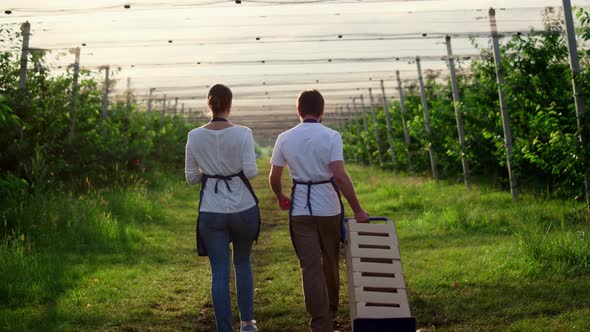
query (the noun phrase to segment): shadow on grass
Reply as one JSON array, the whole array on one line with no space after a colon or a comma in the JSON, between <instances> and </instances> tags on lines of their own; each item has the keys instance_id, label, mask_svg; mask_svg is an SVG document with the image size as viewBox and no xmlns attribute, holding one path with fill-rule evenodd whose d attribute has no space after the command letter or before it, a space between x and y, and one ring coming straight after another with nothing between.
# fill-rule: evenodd
<instances>
[{"instance_id":1,"label":"shadow on grass","mask_svg":"<svg viewBox=\"0 0 590 332\"><path fill-rule=\"evenodd\" d=\"M415 289L410 292L410 304L413 314L418 320L420 326L433 326L437 328L451 329L455 326L460 326L474 330L492 330L498 326L505 326L520 321L533 318L557 316L569 311L589 309L590 304L587 300L590 296L590 281L585 277L573 277L569 278L555 277L540 279L530 279L526 282L512 281L483 285L475 284L459 285L455 287L451 285L445 289L440 288L430 289Z\"/></svg>"},{"instance_id":2,"label":"shadow on grass","mask_svg":"<svg viewBox=\"0 0 590 332\"><path fill-rule=\"evenodd\" d=\"M434 249L438 250L464 248L465 248L467 243L470 249L480 247L493 245L497 243L499 237L510 237L509 235L477 234L467 233L463 231L437 231L439 232L427 233L422 232L406 234L400 234L399 237L400 247L403 253L405 251L409 251L429 249Z\"/></svg>"},{"instance_id":3,"label":"shadow on grass","mask_svg":"<svg viewBox=\"0 0 590 332\"><path fill-rule=\"evenodd\" d=\"M57 191L37 192L24 197L12 197L4 198L3 203L10 207L0 213L10 231L3 235L0 249L0 307L12 309L26 305L40 305L54 300L71 287L83 276L101 267L100 257L107 257L106 263L116 257L117 263L133 264L133 257L140 255L145 248L146 240L142 229L149 225L163 225L163 214L156 197L152 196L142 184L136 184L129 187L79 194L65 193Z\"/></svg>"}]
</instances>

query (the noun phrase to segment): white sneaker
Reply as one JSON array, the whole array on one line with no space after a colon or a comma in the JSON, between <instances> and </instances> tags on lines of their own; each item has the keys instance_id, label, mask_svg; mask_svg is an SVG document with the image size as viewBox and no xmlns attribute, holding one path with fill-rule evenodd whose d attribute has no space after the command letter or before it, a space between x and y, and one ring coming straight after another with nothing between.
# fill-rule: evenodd
<instances>
[{"instance_id":1,"label":"white sneaker","mask_svg":"<svg viewBox=\"0 0 590 332\"><path fill-rule=\"evenodd\" d=\"M256 321L255 320L251 320L253 321L247 322L242 321L241 324L240 332L254 332L259 331L258 327L255 325Z\"/></svg>"}]
</instances>

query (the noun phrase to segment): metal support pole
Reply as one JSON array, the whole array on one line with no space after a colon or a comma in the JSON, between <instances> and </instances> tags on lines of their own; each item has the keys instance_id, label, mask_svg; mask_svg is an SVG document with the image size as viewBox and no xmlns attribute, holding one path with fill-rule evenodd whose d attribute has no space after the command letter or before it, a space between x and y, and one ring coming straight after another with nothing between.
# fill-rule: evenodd
<instances>
[{"instance_id":1,"label":"metal support pole","mask_svg":"<svg viewBox=\"0 0 590 332\"><path fill-rule=\"evenodd\" d=\"M31 26L28 21L21 25L21 29L23 40L21 56L20 63L19 88L20 92L25 92L26 90L27 72L27 68L29 49L30 30Z\"/></svg>"},{"instance_id":2,"label":"metal support pole","mask_svg":"<svg viewBox=\"0 0 590 332\"><path fill-rule=\"evenodd\" d=\"M410 175L413 176L414 174L414 170L412 161L413 157L413 154L411 150L411 137L410 137L406 119L406 115L405 98L404 92L400 76L400 72L396 70L396 75L398 86L398 90L400 105L401 114L403 130L407 149L409 165Z\"/></svg>"},{"instance_id":3,"label":"metal support pole","mask_svg":"<svg viewBox=\"0 0 590 332\"><path fill-rule=\"evenodd\" d=\"M393 137L392 131L391 118L389 111L387 100L387 98L385 94L384 83L381 79L380 84L382 93L383 103L383 108L385 113L387 132L387 138L389 143L391 154L392 160L392 164L395 169L396 166L396 156Z\"/></svg>"},{"instance_id":4,"label":"metal support pole","mask_svg":"<svg viewBox=\"0 0 590 332\"><path fill-rule=\"evenodd\" d=\"M491 28L495 66L498 86L499 99L501 110L504 134L506 153L508 173L509 174L510 188L513 199L518 199L517 181L515 176L513 173L511 164L512 150L512 138L511 129L509 121L509 114L506 102L503 88L504 82L504 77L500 52L499 39L495 15L495 11L492 7L489 11L489 17Z\"/></svg>"},{"instance_id":5,"label":"metal support pole","mask_svg":"<svg viewBox=\"0 0 590 332\"><path fill-rule=\"evenodd\" d=\"M584 171L584 182L588 217L590 218L590 166L587 148L588 136L588 125L586 117L585 100L580 87L576 81L580 74L580 68L576 40L575 29L573 21L572 9L570 0L563 0L563 4L569 55L569 59L572 76L573 94L577 118L577 125L579 133L579 138L582 148L582 167Z\"/></svg>"},{"instance_id":6,"label":"metal support pole","mask_svg":"<svg viewBox=\"0 0 590 332\"><path fill-rule=\"evenodd\" d=\"M361 107L363 122L365 134L365 142L369 159L369 163L372 167L373 163L373 156L371 150L371 146L369 138L368 118L365 105L364 102L364 98L362 93L360 96L361 103Z\"/></svg>"},{"instance_id":7,"label":"metal support pole","mask_svg":"<svg viewBox=\"0 0 590 332\"><path fill-rule=\"evenodd\" d=\"M69 139L72 141L75 135L75 127L77 111L78 92L79 88L78 85L79 75L80 65L79 67L80 57L80 49L79 47L72 50L75 56L75 61L73 65L74 71L73 76L72 91L71 100L70 123Z\"/></svg>"},{"instance_id":8,"label":"metal support pole","mask_svg":"<svg viewBox=\"0 0 590 332\"><path fill-rule=\"evenodd\" d=\"M184 111L185 113L184 105L186 104L182 103L181 106L181 112L180 110L181 118L185 119L184 118Z\"/></svg>"},{"instance_id":9,"label":"metal support pole","mask_svg":"<svg viewBox=\"0 0 590 332\"><path fill-rule=\"evenodd\" d=\"M369 166L372 166L372 160L371 156L370 147L368 143L368 127L365 114L364 107L364 103L361 104L361 114L357 109L356 102L356 98L357 97L353 98L353 107L355 111L357 117L357 121L359 134L359 142L362 146L363 141L364 141L366 150L367 150L367 154L368 162ZM360 121L359 119L361 115L362 113L363 120L363 124L367 139L367 140L363 139L363 138L362 134L361 136Z\"/></svg>"},{"instance_id":10,"label":"metal support pole","mask_svg":"<svg viewBox=\"0 0 590 332\"><path fill-rule=\"evenodd\" d=\"M420 57L416 57L416 61L418 73L418 78L420 87L423 112L425 123L425 128L428 139L428 149L430 158L432 175L434 179L438 181L438 177L436 159L433 146L431 129L430 126L430 119L428 106L428 102L426 96L425 87L422 72Z\"/></svg>"},{"instance_id":11,"label":"metal support pole","mask_svg":"<svg viewBox=\"0 0 590 332\"><path fill-rule=\"evenodd\" d=\"M380 167L383 167L383 163L382 158L380 147L380 141L378 124L377 120L376 111L374 105L374 100L372 92L372 88L369 88L369 93L371 109L372 116L374 129L377 148L378 158L379 163Z\"/></svg>"},{"instance_id":12,"label":"metal support pole","mask_svg":"<svg viewBox=\"0 0 590 332\"><path fill-rule=\"evenodd\" d=\"M101 68L105 70L105 76L104 91L102 105L102 115L103 119L107 117L108 115L108 108L109 88L109 84L110 86L109 78L110 68L109 66L105 66Z\"/></svg>"},{"instance_id":13,"label":"metal support pole","mask_svg":"<svg viewBox=\"0 0 590 332\"><path fill-rule=\"evenodd\" d=\"M460 151L465 185L467 189L471 188L470 174L468 162L465 151L465 141L463 123L461 117L461 105L454 60L453 56L450 36L446 36L446 43L451 82L453 97L457 128L460 147Z\"/></svg>"}]
</instances>

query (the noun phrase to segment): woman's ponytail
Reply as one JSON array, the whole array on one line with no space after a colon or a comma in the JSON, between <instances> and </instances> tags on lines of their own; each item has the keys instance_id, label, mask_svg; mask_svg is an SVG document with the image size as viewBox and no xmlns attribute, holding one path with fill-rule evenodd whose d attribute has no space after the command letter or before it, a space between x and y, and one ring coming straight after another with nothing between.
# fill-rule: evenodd
<instances>
[{"instance_id":1,"label":"woman's ponytail","mask_svg":"<svg viewBox=\"0 0 590 332\"><path fill-rule=\"evenodd\" d=\"M227 110L231 106L232 100L232 93L230 89L226 86L222 84L216 84L209 89L208 96L208 105L214 115L221 113Z\"/></svg>"}]
</instances>

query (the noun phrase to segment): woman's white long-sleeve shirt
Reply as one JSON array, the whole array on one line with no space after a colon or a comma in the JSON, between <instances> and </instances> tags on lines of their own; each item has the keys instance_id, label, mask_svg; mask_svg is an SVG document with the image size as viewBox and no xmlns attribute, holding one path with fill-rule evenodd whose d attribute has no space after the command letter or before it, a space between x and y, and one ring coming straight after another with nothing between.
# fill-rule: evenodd
<instances>
[{"instance_id":1,"label":"woman's white long-sleeve shirt","mask_svg":"<svg viewBox=\"0 0 590 332\"><path fill-rule=\"evenodd\" d=\"M242 126L233 126L220 130L213 130L200 127L189 132L185 152L185 174L188 184L196 184L200 182L203 174L228 176L236 174L243 170L245 175L248 179L254 178L258 172L256 162L253 137L250 129ZM236 213L252 208L256 204L254 199L244 183L239 177L234 177L228 182L231 192L227 187L225 181L221 179L208 179L203 195L200 208L200 212L227 213ZM217 181L217 194L215 191Z\"/></svg>"}]
</instances>

